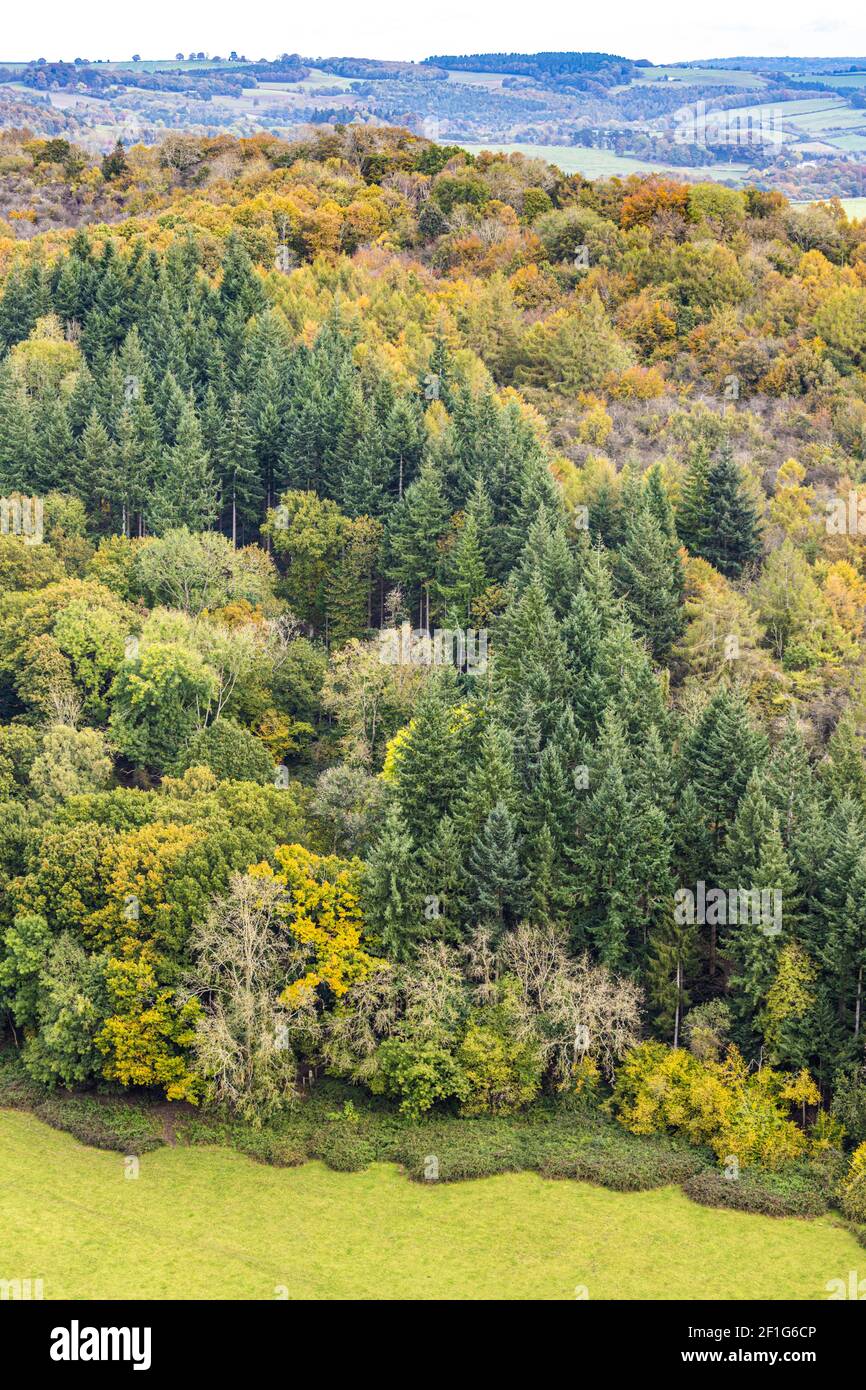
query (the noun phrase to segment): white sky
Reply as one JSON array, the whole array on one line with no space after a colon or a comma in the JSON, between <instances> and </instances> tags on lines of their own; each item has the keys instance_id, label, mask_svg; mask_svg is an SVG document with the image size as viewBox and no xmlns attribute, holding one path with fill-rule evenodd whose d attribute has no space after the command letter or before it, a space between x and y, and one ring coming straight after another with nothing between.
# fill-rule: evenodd
<instances>
[{"instance_id":1,"label":"white sky","mask_svg":"<svg viewBox=\"0 0 866 1390\"><path fill-rule=\"evenodd\" d=\"M704 7L694 0L630 0L595 8L569 0L413 0L334 0L317 5L263 3L253 0L241 5L216 0L149 0L144 4L121 4L116 0L86 0L79 6L64 0L41 0L37 5L7 5L0 31L0 59L128 58L135 52L146 58L164 58L192 50L225 56L232 49L253 59L288 51L310 56L357 56L417 59L433 54L486 51L601 50L663 62L725 56L863 56L866 48L863 0L835 0L828 12L810 0L720 0Z\"/></svg>"}]
</instances>

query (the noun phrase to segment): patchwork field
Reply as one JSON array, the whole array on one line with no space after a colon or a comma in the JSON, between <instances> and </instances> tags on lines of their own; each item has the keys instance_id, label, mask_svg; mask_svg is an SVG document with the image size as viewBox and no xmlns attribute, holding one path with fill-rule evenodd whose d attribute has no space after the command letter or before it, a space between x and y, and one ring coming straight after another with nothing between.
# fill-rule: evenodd
<instances>
[{"instance_id":1,"label":"patchwork field","mask_svg":"<svg viewBox=\"0 0 866 1390\"><path fill-rule=\"evenodd\" d=\"M653 68L647 77L635 79L632 85L648 86L663 83L678 83L682 85L721 85L756 89L768 86L766 80L755 72L671 65Z\"/></svg>"},{"instance_id":2,"label":"patchwork field","mask_svg":"<svg viewBox=\"0 0 866 1390\"><path fill-rule=\"evenodd\" d=\"M443 1186L412 1183L395 1167L379 1164L362 1173L335 1173L317 1162L290 1169L267 1168L229 1150L168 1148L142 1156L137 1178L123 1155L89 1149L26 1114L0 1110L0 1279L42 1279L45 1298L299 1299L712 1299L819 1300L827 1297L826 1284L863 1265L863 1252L849 1235L826 1221L779 1220L697 1207L675 1188L625 1195L570 1181L548 1181L527 1172Z\"/></svg>"},{"instance_id":3,"label":"patchwork field","mask_svg":"<svg viewBox=\"0 0 866 1390\"><path fill-rule=\"evenodd\" d=\"M720 180L738 183L743 181L750 167L747 163L733 162L729 164L699 167L687 166L668 166L637 158L617 155L611 151L576 146L538 145L523 143L488 143L482 144L463 144L463 148L477 154L483 149L509 154L515 152L549 161L555 164L566 173L578 172L589 178L599 178L637 173L666 171L704 180Z\"/></svg>"}]
</instances>

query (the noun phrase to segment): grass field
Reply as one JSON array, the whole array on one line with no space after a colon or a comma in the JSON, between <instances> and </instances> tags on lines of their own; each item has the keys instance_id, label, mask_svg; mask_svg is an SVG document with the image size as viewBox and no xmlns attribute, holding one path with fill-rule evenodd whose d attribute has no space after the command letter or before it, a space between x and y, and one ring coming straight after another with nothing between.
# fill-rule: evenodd
<instances>
[{"instance_id":1,"label":"grass field","mask_svg":"<svg viewBox=\"0 0 866 1390\"><path fill-rule=\"evenodd\" d=\"M673 65L649 69L646 77L637 78L631 85L643 86L661 83L677 83L683 85L696 85L707 86L711 85L738 86L755 89L767 86L766 79L751 71L679 66Z\"/></svg>"},{"instance_id":2,"label":"grass field","mask_svg":"<svg viewBox=\"0 0 866 1390\"><path fill-rule=\"evenodd\" d=\"M289 1169L271 1168L222 1148L165 1148L141 1156L138 1178L126 1178L123 1155L90 1149L27 1114L0 1109L0 1279L43 1279L45 1298L320 1299L716 1299L826 1299L826 1282L864 1266L864 1250L828 1220L775 1219L696 1206L674 1188L625 1195L570 1181L548 1181L528 1172L443 1185L412 1183L394 1166L380 1164L358 1173L333 1172L316 1162Z\"/></svg>"},{"instance_id":3,"label":"grass field","mask_svg":"<svg viewBox=\"0 0 866 1390\"><path fill-rule=\"evenodd\" d=\"M863 131L839 135L833 137L831 143L835 146L843 150L854 152L866 150L866 130Z\"/></svg>"},{"instance_id":4,"label":"grass field","mask_svg":"<svg viewBox=\"0 0 866 1390\"><path fill-rule=\"evenodd\" d=\"M537 157L554 164L565 173L579 172L588 178L602 178L617 175L624 177L631 173L670 172L705 180L742 181L750 166L742 162L702 167L667 166L636 158L616 155L608 150L569 146L490 142L482 144L463 143L461 147L477 154L483 149L504 153L520 152L529 157Z\"/></svg>"}]
</instances>

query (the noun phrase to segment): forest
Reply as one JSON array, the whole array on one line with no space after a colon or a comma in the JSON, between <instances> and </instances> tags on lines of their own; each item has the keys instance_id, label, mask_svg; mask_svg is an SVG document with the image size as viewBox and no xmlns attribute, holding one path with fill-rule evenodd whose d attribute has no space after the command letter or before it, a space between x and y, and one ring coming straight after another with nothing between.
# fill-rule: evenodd
<instances>
[{"instance_id":1,"label":"forest","mask_svg":"<svg viewBox=\"0 0 866 1390\"><path fill-rule=\"evenodd\" d=\"M409 1128L434 1115L520 1123L541 1112L710 1155L702 1181L716 1203L757 1202L755 1184L823 1192L853 1224L866 1225L866 1068L862 998L866 957L866 685L864 681L866 402L866 229L833 202L795 210L780 193L638 176L592 182L523 156L469 155L396 129L337 127L292 144L267 136L118 149L87 171L89 197L113 217L0 241L0 1008L7 1060L43 1092L159 1097L268 1129L324 1078L346 1083ZM18 153L63 189L69 146L31 139Z\"/></svg>"}]
</instances>

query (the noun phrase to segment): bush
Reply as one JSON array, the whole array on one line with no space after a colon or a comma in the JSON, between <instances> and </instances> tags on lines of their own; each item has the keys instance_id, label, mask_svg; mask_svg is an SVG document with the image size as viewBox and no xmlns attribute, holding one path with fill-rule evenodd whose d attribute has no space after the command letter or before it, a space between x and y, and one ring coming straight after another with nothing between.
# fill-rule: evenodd
<instances>
[{"instance_id":1,"label":"bush","mask_svg":"<svg viewBox=\"0 0 866 1390\"><path fill-rule=\"evenodd\" d=\"M814 1103L818 1094L813 1081L804 1070L795 1078L766 1066L751 1073L738 1050L730 1045L723 1062L703 1061L680 1048L672 1049L658 1042L647 1042L632 1050L619 1070L612 1103L622 1124L636 1134L677 1133L693 1144L710 1146L719 1159L736 1158L742 1167L753 1166L775 1170L800 1157L808 1145L803 1132L786 1116L790 1103Z\"/></svg>"},{"instance_id":2,"label":"bush","mask_svg":"<svg viewBox=\"0 0 866 1390\"><path fill-rule=\"evenodd\" d=\"M378 1074L371 1083L374 1091L399 1099L401 1112L409 1118L420 1119L435 1103L456 1097L463 1100L467 1093L466 1079L450 1049L433 1037L395 1037L385 1039L377 1050Z\"/></svg>"},{"instance_id":3,"label":"bush","mask_svg":"<svg viewBox=\"0 0 866 1390\"><path fill-rule=\"evenodd\" d=\"M322 1160L331 1169L347 1172L362 1171L377 1159L376 1145L363 1129L354 1128L340 1121L326 1127L311 1146L310 1156Z\"/></svg>"},{"instance_id":4,"label":"bush","mask_svg":"<svg viewBox=\"0 0 866 1390\"><path fill-rule=\"evenodd\" d=\"M619 1192L642 1191L684 1183L704 1168L708 1158L699 1150L678 1147L659 1141L632 1141L624 1144L600 1135L571 1151L557 1151L551 1154L541 1167L542 1175L552 1178L569 1178L593 1183Z\"/></svg>"},{"instance_id":5,"label":"bush","mask_svg":"<svg viewBox=\"0 0 866 1390\"><path fill-rule=\"evenodd\" d=\"M480 1178L537 1166L532 1160L532 1132L521 1125L467 1119L429 1123L402 1130L393 1150L393 1158L402 1165L412 1180L449 1182Z\"/></svg>"},{"instance_id":6,"label":"bush","mask_svg":"<svg viewBox=\"0 0 866 1390\"><path fill-rule=\"evenodd\" d=\"M542 1062L537 1042L518 1037L518 987L516 982L501 982L498 1003L473 1010L457 1054L458 1063L466 1079L467 1093L462 1106L463 1114L509 1113L522 1108L535 1098L541 1086Z\"/></svg>"},{"instance_id":7,"label":"bush","mask_svg":"<svg viewBox=\"0 0 866 1390\"><path fill-rule=\"evenodd\" d=\"M743 1172L738 1179L728 1179L722 1169L706 1168L683 1183L683 1190L691 1200L706 1206L732 1209L772 1216L813 1217L823 1215L827 1210L827 1203L812 1178L792 1172L770 1174L766 1173Z\"/></svg>"},{"instance_id":8,"label":"bush","mask_svg":"<svg viewBox=\"0 0 866 1390\"><path fill-rule=\"evenodd\" d=\"M81 1142L99 1148L130 1154L140 1154L154 1150L163 1145L162 1126L158 1115L144 1107L122 1101L112 1102L86 1096L74 1097L51 1096L33 1109L36 1115L54 1128L70 1133Z\"/></svg>"},{"instance_id":9,"label":"bush","mask_svg":"<svg viewBox=\"0 0 866 1390\"><path fill-rule=\"evenodd\" d=\"M849 1170L842 1184L841 1191L841 1204L844 1214L851 1220L857 1223L866 1223L866 1143L862 1143L853 1153Z\"/></svg>"}]
</instances>

